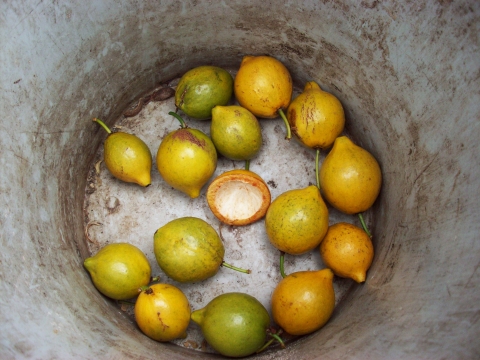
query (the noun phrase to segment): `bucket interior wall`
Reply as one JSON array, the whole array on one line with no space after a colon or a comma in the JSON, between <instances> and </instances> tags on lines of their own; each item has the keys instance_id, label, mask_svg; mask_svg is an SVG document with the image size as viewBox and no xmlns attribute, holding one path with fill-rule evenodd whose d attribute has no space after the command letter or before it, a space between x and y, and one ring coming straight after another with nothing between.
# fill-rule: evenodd
<instances>
[{"instance_id":1,"label":"bucket interior wall","mask_svg":"<svg viewBox=\"0 0 480 360\"><path fill-rule=\"evenodd\" d=\"M258 358L303 359L394 358L474 358L480 356L480 271L479 212L480 181L478 140L480 136L480 64L479 59L480 7L478 1L426 1L421 3L406 1L224 1L181 1L144 2L126 1L69 1L55 2L9 1L0 4L1 81L1 218L2 250L0 254L1 321L0 358L125 358L200 359L212 356L149 340L112 303L97 293L81 263L88 254L83 225L83 205L86 175L104 135L90 120L96 115L111 124L133 100L162 81L170 80L196 65L210 64L237 68L244 54L269 54L284 62L299 85L312 80L337 96L344 104L349 132L380 161L383 171L383 187L376 205L373 232L376 255L366 283L354 287L323 329L292 344L285 351L261 353Z\"/></svg>"}]
</instances>

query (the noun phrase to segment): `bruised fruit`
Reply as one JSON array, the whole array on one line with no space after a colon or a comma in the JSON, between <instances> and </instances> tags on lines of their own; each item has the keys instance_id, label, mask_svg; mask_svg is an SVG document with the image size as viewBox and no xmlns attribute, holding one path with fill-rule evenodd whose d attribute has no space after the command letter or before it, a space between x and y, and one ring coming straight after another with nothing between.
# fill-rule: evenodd
<instances>
[{"instance_id":1,"label":"bruised fruit","mask_svg":"<svg viewBox=\"0 0 480 360\"><path fill-rule=\"evenodd\" d=\"M218 219L224 223L230 225L246 225L254 222L264 217L270 204L271 198L270 192L268 187L264 180L257 174L251 171L238 169L225 172L214 179L207 189L207 201L211 210Z\"/></svg>"},{"instance_id":2,"label":"bruised fruit","mask_svg":"<svg viewBox=\"0 0 480 360\"><path fill-rule=\"evenodd\" d=\"M233 91L233 77L225 70L215 66L200 66L186 72L181 78L175 92L175 105L187 115L193 118L202 120L211 118L212 109L217 105L227 105L232 97Z\"/></svg>"}]
</instances>

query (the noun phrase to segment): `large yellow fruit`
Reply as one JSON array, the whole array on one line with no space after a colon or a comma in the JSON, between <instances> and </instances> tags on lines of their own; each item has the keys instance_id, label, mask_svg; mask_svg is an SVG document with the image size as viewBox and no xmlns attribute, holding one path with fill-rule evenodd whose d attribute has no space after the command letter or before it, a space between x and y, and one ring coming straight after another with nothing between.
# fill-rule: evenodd
<instances>
[{"instance_id":1,"label":"large yellow fruit","mask_svg":"<svg viewBox=\"0 0 480 360\"><path fill-rule=\"evenodd\" d=\"M274 118L278 116L278 109L287 109L292 97L293 85L289 71L281 62L274 58L269 56L245 56L242 60L240 67L234 81L234 93L240 105L247 109L256 116L263 118Z\"/></svg>"},{"instance_id":2,"label":"large yellow fruit","mask_svg":"<svg viewBox=\"0 0 480 360\"><path fill-rule=\"evenodd\" d=\"M371 207L379 194L382 182L382 176L379 164L373 156L366 150L356 145L347 136L341 136L336 139L332 148L322 163L319 174L320 186L325 200L337 209L347 214L354 214L363 212Z\"/></svg>"}]
</instances>

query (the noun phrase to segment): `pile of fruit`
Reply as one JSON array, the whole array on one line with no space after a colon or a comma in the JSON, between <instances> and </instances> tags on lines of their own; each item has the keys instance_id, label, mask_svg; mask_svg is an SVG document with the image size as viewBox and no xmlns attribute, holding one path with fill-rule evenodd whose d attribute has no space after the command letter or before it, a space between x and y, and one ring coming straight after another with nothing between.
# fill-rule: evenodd
<instances>
[{"instance_id":1,"label":"pile of fruit","mask_svg":"<svg viewBox=\"0 0 480 360\"><path fill-rule=\"evenodd\" d=\"M180 128L171 132L162 139L156 155L157 169L163 180L172 187L190 198L197 198L207 183L206 198L209 208L221 223L233 226L246 226L263 218L266 232L272 246L279 250L280 270L282 278L271 295L271 314L277 327L272 328L269 312L254 296L240 292L230 292L215 297L204 308L192 311L189 301L180 288L151 277L151 266L142 251L128 243L113 243L107 245L83 262L96 288L104 295L115 300L134 300L135 319L141 331L154 340L165 342L184 337L191 320L198 324L208 344L220 354L233 357L242 357L264 350L275 340L283 346L282 334L303 335L317 331L329 321L335 307L334 276L352 279L359 283L364 282L374 254L371 236L361 214L374 204L379 193L382 180L379 164L371 154L342 135L345 123L343 107L335 96L322 90L315 82L307 82L302 93L292 100L293 86L289 71L281 62L270 56L245 56L235 77L225 70L214 66L201 66L184 73L175 90L176 112L170 112L180 123ZM169 222L156 231L153 238L153 249L157 263L168 277L179 283L199 282L215 276L221 266L245 273L251 272L224 262L225 248L221 237L209 223L197 217L185 216ZM286 191L272 201L269 186L260 175L250 170L250 162L262 148L262 134L259 119L279 118L283 119L287 142L293 137L307 148L316 151L315 185ZM123 132L112 132L101 120L94 118L108 133L104 146L104 162L110 173L117 179L146 187L151 184L152 156L148 146L137 136ZM326 268L313 271L299 271L286 275L284 269L284 254L297 255L304 254L318 248ZM362 228L342 221L329 226L329 212L327 203L344 214L359 215ZM245 161L245 168L227 171L212 179L217 165L217 154L234 161ZM189 127L182 117L182 113L192 119L211 120L210 134ZM319 163L319 151L329 151L323 162Z\"/></svg>"}]
</instances>

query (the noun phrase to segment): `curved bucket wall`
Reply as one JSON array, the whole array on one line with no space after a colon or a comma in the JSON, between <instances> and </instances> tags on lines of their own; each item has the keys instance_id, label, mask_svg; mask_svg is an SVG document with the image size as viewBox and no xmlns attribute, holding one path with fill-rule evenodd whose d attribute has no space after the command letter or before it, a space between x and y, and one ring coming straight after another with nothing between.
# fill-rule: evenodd
<instances>
[{"instance_id":1,"label":"curved bucket wall","mask_svg":"<svg viewBox=\"0 0 480 360\"><path fill-rule=\"evenodd\" d=\"M118 1L70 1L57 2L9 1L0 4L1 124L1 253L0 358L88 358L199 359L212 357L170 344L159 344L145 337L118 308L97 293L81 263L88 254L83 228L83 206L87 174L94 156L106 135L86 121L100 115L111 124L134 99L160 82L174 78L194 66L208 64L236 68L244 54L270 54L285 63L298 83L314 80L339 97L345 106L348 130L382 163L385 184L376 205L374 233L376 256L366 283L352 288L324 329L290 345L287 350L263 353L257 358L308 359L401 358L405 359L478 358L480 327L480 244L479 240L480 156L478 141L480 137L480 7L477 1L381 1L224 1L164 1L160 2Z\"/></svg>"}]
</instances>

